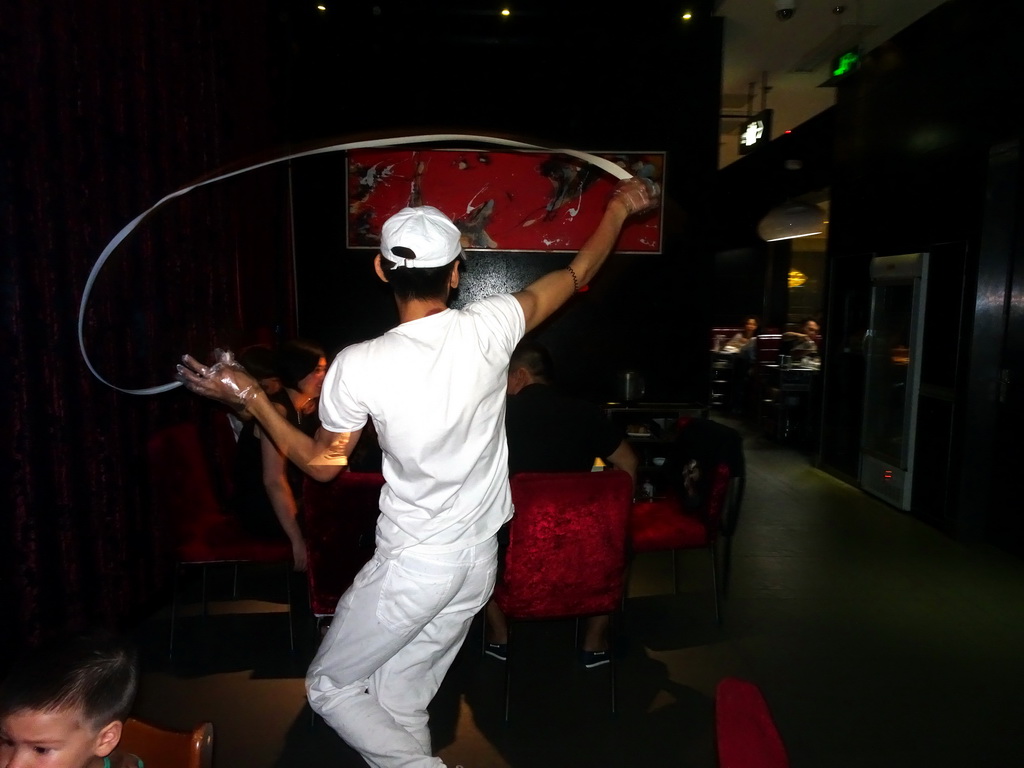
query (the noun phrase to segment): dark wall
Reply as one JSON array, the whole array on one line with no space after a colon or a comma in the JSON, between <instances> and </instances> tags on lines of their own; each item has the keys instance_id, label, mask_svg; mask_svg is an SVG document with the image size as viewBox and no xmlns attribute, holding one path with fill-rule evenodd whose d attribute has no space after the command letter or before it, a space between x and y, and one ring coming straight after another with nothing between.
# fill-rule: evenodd
<instances>
[{"instance_id":1,"label":"dark wall","mask_svg":"<svg viewBox=\"0 0 1024 768\"><path fill-rule=\"evenodd\" d=\"M1024 14L1018 3L1000 2L983 5L955 0L943 5L866 58L859 72L839 85L835 117L835 167L832 181L830 240L831 272L830 309L826 327L826 388L821 456L824 465L842 475L856 477L860 429L863 357L856 341L866 328L868 289L867 262L870 256L929 250L931 276L926 312L918 463L913 512L959 532L984 529L988 512L975 490L993 481L992 439L966 420L969 408L980 404L972 380L998 380L998 359L991 356L984 367L970 365L979 340L973 329L976 312L985 304L1002 306L1007 300L1007 249L1013 246L1013 214L1005 215L998 225L1004 245L983 254L982 235L989 208L990 152L995 145L1021 138L1016 114L999 103L998 94L1019 93L1024 67L1017 55L1019 30ZM996 291L983 297L976 281L984 260L1003 260L1002 279L983 289ZM958 477L970 472L972 492L960 493ZM1003 184L997 194L1015 194L1013 185Z\"/></svg>"},{"instance_id":2,"label":"dark wall","mask_svg":"<svg viewBox=\"0 0 1024 768\"><path fill-rule=\"evenodd\" d=\"M752 246L725 250L714 254L712 278L711 326L740 326L746 314L753 314L759 317L764 327L765 279L769 266L766 248Z\"/></svg>"},{"instance_id":3,"label":"dark wall","mask_svg":"<svg viewBox=\"0 0 1024 768\"><path fill-rule=\"evenodd\" d=\"M708 208L704 224L714 251L714 271L708 290L710 315L715 325L739 325L746 313L758 314L764 327L785 328L789 311L787 279L792 245L789 241L765 242L757 235L757 224L771 208L793 197L828 191L832 178L834 160L833 147L835 139L834 109L829 109L718 172L709 188L709 199L715 201Z\"/></svg>"},{"instance_id":4,"label":"dark wall","mask_svg":"<svg viewBox=\"0 0 1024 768\"><path fill-rule=\"evenodd\" d=\"M864 368L861 344L867 326L870 298L868 267L871 256L924 251L932 254L926 319L913 513L963 537L984 536L1006 547L1024 552L1024 522L1012 483L1020 435L1024 429L1024 408L1015 382L1024 378L1018 318L1022 211L1019 119L1002 101L1020 94L1024 63L1017 54L1024 7L1007 0L982 5L964 0L948 1L866 57L861 69L838 84L836 106L721 171L716 179L712 237L716 253L741 253L753 269L768 251L753 231L761 215L784 198L828 189L830 204L825 331L824 392L818 461L823 468L856 484L859 470ZM801 160L802 169L794 175L783 167L789 159ZM743 277L739 289L752 296L752 288Z\"/></svg>"},{"instance_id":5,"label":"dark wall","mask_svg":"<svg viewBox=\"0 0 1024 768\"><path fill-rule=\"evenodd\" d=\"M667 151L664 254L639 256L613 255L588 292L579 295L538 333L554 353L562 385L593 399L612 399L615 371L638 368L647 375L649 399L678 400L704 396L709 261L701 227L708 188L715 174L720 83L721 20L705 18L687 28L669 3L656 3L637 8L559 17L557 9L504 26L494 17L436 15L390 26L386 18L344 17L317 28L315 19L292 17L296 35L304 38L289 66L294 74L318 72L295 97L291 131L302 139L382 131L420 132L429 128L513 135L549 146L568 146L595 151ZM372 253L344 250L343 160L329 159L295 164L296 242L301 332L335 348L380 333L395 323L395 312L388 292L371 271ZM473 253L458 301L496 291L516 291L544 273L568 264L570 254ZM361 45L338 44L337 39L362 41ZM622 28L634 29L624 44Z\"/></svg>"}]
</instances>

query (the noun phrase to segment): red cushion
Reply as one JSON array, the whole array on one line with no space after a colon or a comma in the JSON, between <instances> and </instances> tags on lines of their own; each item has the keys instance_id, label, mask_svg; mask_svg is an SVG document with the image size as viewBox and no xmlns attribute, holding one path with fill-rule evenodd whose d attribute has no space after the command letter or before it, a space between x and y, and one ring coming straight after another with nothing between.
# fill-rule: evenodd
<instances>
[{"instance_id":1,"label":"red cushion","mask_svg":"<svg viewBox=\"0 0 1024 768\"><path fill-rule=\"evenodd\" d=\"M290 560L292 556L290 545L287 541L260 540L245 532L234 518L224 514L215 492L206 453L197 427L194 423L183 423L159 431L148 441L151 491L155 511L176 525L176 555L179 562L194 563L225 561L243 561L273 562Z\"/></svg>"},{"instance_id":2,"label":"red cushion","mask_svg":"<svg viewBox=\"0 0 1024 768\"><path fill-rule=\"evenodd\" d=\"M182 423L159 431L152 436L148 444L149 476L153 504L156 512L175 525L178 541L193 539L207 526L210 519L218 519L222 516L220 504L215 493L202 442L196 424Z\"/></svg>"},{"instance_id":3,"label":"red cushion","mask_svg":"<svg viewBox=\"0 0 1024 768\"><path fill-rule=\"evenodd\" d=\"M699 517L683 512L679 503L674 497L668 499L640 502L633 506L629 526L632 551L637 553L673 549L698 548L710 545L708 529Z\"/></svg>"},{"instance_id":4,"label":"red cushion","mask_svg":"<svg viewBox=\"0 0 1024 768\"><path fill-rule=\"evenodd\" d=\"M304 490L304 523L307 548L307 576L312 612L320 616L333 615L338 601L360 569L373 554L375 525L379 512L379 498L384 479L381 473L344 472L328 483L322 483L306 478Z\"/></svg>"},{"instance_id":5,"label":"red cushion","mask_svg":"<svg viewBox=\"0 0 1024 768\"><path fill-rule=\"evenodd\" d=\"M210 451L213 463L212 468L216 475L215 480L217 481L222 498L228 500L233 499L235 495L235 466L237 450L237 441L226 411L217 408L209 417Z\"/></svg>"},{"instance_id":6,"label":"red cushion","mask_svg":"<svg viewBox=\"0 0 1024 768\"><path fill-rule=\"evenodd\" d=\"M720 462L716 467L707 498L699 508L687 508L681 499L673 495L668 498L635 503L630 516L629 530L632 552L642 552L707 547L717 539L721 517L728 495L730 476L728 465ZM685 426L686 417L680 421L680 426Z\"/></svg>"},{"instance_id":7,"label":"red cushion","mask_svg":"<svg viewBox=\"0 0 1024 768\"><path fill-rule=\"evenodd\" d=\"M505 557L503 578L495 590L495 598L506 615L512 618L549 618L614 612L619 607L624 583L627 527L632 488L630 477L619 469L597 473L521 473L510 479L515 513L510 529L509 544Z\"/></svg>"},{"instance_id":8,"label":"red cushion","mask_svg":"<svg viewBox=\"0 0 1024 768\"><path fill-rule=\"evenodd\" d=\"M286 540L262 539L253 537L242 529L235 519L222 515L206 518L204 528L194 530L193 535L178 544L176 551L179 562L194 563L231 561L275 562L291 560L292 554L290 543Z\"/></svg>"},{"instance_id":9,"label":"red cushion","mask_svg":"<svg viewBox=\"0 0 1024 768\"><path fill-rule=\"evenodd\" d=\"M766 703L758 687L752 683L735 678L725 678L719 682L716 691L716 737L720 768L788 768L789 762L785 748Z\"/></svg>"}]
</instances>

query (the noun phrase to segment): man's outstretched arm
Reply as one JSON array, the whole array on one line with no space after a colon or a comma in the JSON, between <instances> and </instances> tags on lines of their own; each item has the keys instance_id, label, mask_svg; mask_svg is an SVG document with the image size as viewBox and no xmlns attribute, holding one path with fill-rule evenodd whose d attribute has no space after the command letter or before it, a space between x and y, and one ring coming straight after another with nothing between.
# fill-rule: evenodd
<instances>
[{"instance_id":1,"label":"man's outstretched arm","mask_svg":"<svg viewBox=\"0 0 1024 768\"><path fill-rule=\"evenodd\" d=\"M618 183L598 225L567 268L554 271L545 275L514 295L524 310L527 333L545 320L567 301L579 288L587 284L596 274L614 247L626 219L631 215L649 210L656 205L658 188L648 182L635 178Z\"/></svg>"},{"instance_id":2,"label":"man's outstretched arm","mask_svg":"<svg viewBox=\"0 0 1024 768\"><path fill-rule=\"evenodd\" d=\"M315 438L306 435L288 421L273 405L254 378L235 362L231 352L215 352L218 362L209 368L188 355L183 356L182 363L177 366L177 377L191 392L235 407L240 406L256 419L284 456L309 476L321 481L332 480L347 464L347 457L354 448L361 434L361 429L347 434L320 429Z\"/></svg>"}]
</instances>

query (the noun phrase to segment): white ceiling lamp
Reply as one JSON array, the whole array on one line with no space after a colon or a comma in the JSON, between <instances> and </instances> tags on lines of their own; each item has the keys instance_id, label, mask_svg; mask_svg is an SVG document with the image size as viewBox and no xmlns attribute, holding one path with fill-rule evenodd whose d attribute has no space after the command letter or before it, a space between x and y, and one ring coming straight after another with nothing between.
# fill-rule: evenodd
<instances>
[{"instance_id":1,"label":"white ceiling lamp","mask_svg":"<svg viewBox=\"0 0 1024 768\"><path fill-rule=\"evenodd\" d=\"M826 214L819 206L798 201L788 201L769 211L759 223L757 229L759 236L764 240L769 242L810 236L824 233Z\"/></svg>"},{"instance_id":2,"label":"white ceiling lamp","mask_svg":"<svg viewBox=\"0 0 1024 768\"><path fill-rule=\"evenodd\" d=\"M759 236L768 242L806 237L821 234L825 231L827 214L820 206L790 198L785 202L771 209L760 221L757 228ZM793 191L792 175L802 170L803 162L793 157L784 161L783 166L787 179L784 185Z\"/></svg>"}]
</instances>

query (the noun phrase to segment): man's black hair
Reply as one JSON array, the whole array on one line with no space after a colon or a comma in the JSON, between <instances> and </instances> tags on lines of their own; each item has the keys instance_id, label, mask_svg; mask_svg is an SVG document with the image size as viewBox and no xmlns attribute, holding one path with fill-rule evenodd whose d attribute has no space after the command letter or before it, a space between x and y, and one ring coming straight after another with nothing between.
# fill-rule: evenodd
<instances>
[{"instance_id":1,"label":"man's black hair","mask_svg":"<svg viewBox=\"0 0 1024 768\"><path fill-rule=\"evenodd\" d=\"M93 728L100 728L113 721L127 719L137 692L139 675L137 654L133 646L125 640L107 632L57 638L40 645L14 666L0 687L0 719L23 711L54 712L72 709L80 711L87 724Z\"/></svg>"},{"instance_id":2,"label":"man's black hair","mask_svg":"<svg viewBox=\"0 0 1024 768\"><path fill-rule=\"evenodd\" d=\"M554 363L549 351L544 345L537 341L524 339L514 349L510 359L509 370L511 371L517 368L524 368L535 378L545 383L552 383L554 376Z\"/></svg>"},{"instance_id":3,"label":"man's black hair","mask_svg":"<svg viewBox=\"0 0 1024 768\"><path fill-rule=\"evenodd\" d=\"M392 270L393 263L381 255L381 268L392 290L397 298L404 301L438 299L447 298L451 273L464 259L460 256L451 263L439 267L411 268L400 266Z\"/></svg>"}]
</instances>

